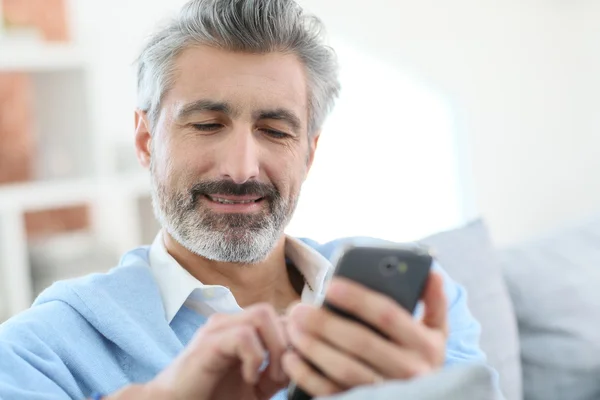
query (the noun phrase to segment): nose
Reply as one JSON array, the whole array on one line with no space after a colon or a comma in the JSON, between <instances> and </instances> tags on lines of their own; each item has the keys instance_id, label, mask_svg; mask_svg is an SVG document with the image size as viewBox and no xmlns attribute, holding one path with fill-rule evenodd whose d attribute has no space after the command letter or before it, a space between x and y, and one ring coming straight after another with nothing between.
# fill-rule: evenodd
<instances>
[{"instance_id":1,"label":"nose","mask_svg":"<svg viewBox=\"0 0 600 400\"><path fill-rule=\"evenodd\" d=\"M259 172L259 148L252 131L248 129L232 131L225 142L217 161L219 165L220 174L222 178L228 179L238 184L241 184L253 179L258 178Z\"/></svg>"}]
</instances>

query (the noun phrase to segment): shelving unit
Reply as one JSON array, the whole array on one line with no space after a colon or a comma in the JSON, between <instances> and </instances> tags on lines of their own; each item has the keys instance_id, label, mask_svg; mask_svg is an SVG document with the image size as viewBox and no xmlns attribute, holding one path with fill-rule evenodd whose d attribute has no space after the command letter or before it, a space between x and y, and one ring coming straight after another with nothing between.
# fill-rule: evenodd
<instances>
[{"instance_id":1,"label":"shelving unit","mask_svg":"<svg viewBox=\"0 0 600 400\"><path fill-rule=\"evenodd\" d=\"M142 172L138 174L117 176L110 179L100 180L92 178L76 180L63 180L34 182L0 185L0 210L8 209L13 210L38 210L84 203L93 203L101 194L105 190L124 193L128 196L144 196L149 194L148 176Z\"/></svg>"},{"instance_id":2,"label":"shelving unit","mask_svg":"<svg viewBox=\"0 0 600 400\"><path fill-rule=\"evenodd\" d=\"M34 282L31 260L31 242L28 236L25 213L84 205L89 209L90 228L83 233L93 238L98 247L110 249L110 255L118 255L101 266L107 270L117 263L119 255L134 247L148 242L158 228L151 214L149 174L140 168L131 167L134 150L124 152L122 147L131 145L125 140L119 140L96 126L99 116L93 116L99 105L93 90L103 78L96 72L93 59L76 44L50 44L38 40L4 39L0 37L0 73L9 72L28 73L32 78L36 125L34 134L37 147L34 169L36 179L22 183L0 184L0 322L29 307L37 294L39 285ZM55 276L57 280L91 272L83 266L79 272L70 267ZM131 155L129 161L123 159L123 154ZM44 284L52 282L44 276Z\"/></svg>"},{"instance_id":3,"label":"shelving unit","mask_svg":"<svg viewBox=\"0 0 600 400\"><path fill-rule=\"evenodd\" d=\"M82 180L37 182L0 186L0 261L2 281L10 283L4 286L5 317L15 314L29 307L34 297L31 273L29 262L26 230L23 216L25 212L82 204L90 205L92 212L92 230L97 232L101 238L110 235L113 240L102 241L112 247L117 254L143 243L144 235L141 216L139 211L140 203L149 199L150 188L147 174L128 175L103 180L91 178ZM114 227L110 221L121 220L119 232L110 233ZM104 218L109 214L112 218Z\"/></svg>"},{"instance_id":4,"label":"shelving unit","mask_svg":"<svg viewBox=\"0 0 600 400\"><path fill-rule=\"evenodd\" d=\"M76 46L69 44L48 44L35 41L28 42L23 40L9 39L4 39L0 38L0 71L39 72L61 71L81 68L84 64L84 59L81 53Z\"/></svg>"},{"instance_id":5,"label":"shelving unit","mask_svg":"<svg viewBox=\"0 0 600 400\"><path fill-rule=\"evenodd\" d=\"M114 254L120 254L147 241L154 233L149 233L142 227L155 226L151 220L148 224L149 216L140 214L140 205L149 202L150 188L147 174L125 175L108 179L91 178L78 180L65 180L7 185L0 185L0 268L1 281L5 283L3 288L4 318L15 314L29 307L34 297L32 275L28 253L28 240L23 216L25 212L86 204L91 207L92 231L98 238L100 242L114 249ZM119 228L115 230L114 221L119 221Z\"/></svg>"}]
</instances>

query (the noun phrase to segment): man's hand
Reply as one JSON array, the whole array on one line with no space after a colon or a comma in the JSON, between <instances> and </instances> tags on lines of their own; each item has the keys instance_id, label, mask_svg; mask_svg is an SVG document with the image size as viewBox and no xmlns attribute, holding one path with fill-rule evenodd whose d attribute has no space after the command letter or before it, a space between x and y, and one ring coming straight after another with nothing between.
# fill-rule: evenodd
<instances>
[{"instance_id":1,"label":"man's hand","mask_svg":"<svg viewBox=\"0 0 600 400\"><path fill-rule=\"evenodd\" d=\"M300 304L292 308L286 329L295 350L287 352L283 359L283 366L288 376L307 392L315 396L329 395L361 385L373 384L388 379L407 379L422 375L441 367L444 361L447 335L447 309L442 276L433 272L429 277L423 296L425 311L422 321L415 321L411 315L391 299L346 279L337 278L332 281L326 297L328 303L355 316L376 328L389 338L384 338L363 325L338 316L323 308L316 308ZM323 372L319 374L304 358Z\"/></svg>"},{"instance_id":2,"label":"man's hand","mask_svg":"<svg viewBox=\"0 0 600 400\"><path fill-rule=\"evenodd\" d=\"M232 399L255 400L267 400L287 384L288 380L281 366L281 358L287 346L287 341L282 323L271 306L262 304L250 307L240 314L232 315L213 315L197 333L188 346L170 366L144 387L145 393L161 393L164 398L183 400L228 400ZM268 353L270 362L268 367L262 374L259 370Z\"/></svg>"}]
</instances>

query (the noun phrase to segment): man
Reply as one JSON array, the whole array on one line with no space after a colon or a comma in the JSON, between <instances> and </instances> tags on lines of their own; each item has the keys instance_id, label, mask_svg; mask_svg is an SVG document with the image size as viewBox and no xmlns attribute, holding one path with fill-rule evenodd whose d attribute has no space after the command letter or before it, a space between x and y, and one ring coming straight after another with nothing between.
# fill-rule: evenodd
<instances>
[{"instance_id":1,"label":"man","mask_svg":"<svg viewBox=\"0 0 600 400\"><path fill-rule=\"evenodd\" d=\"M30 309L0 327L0 399L55 399L105 396L116 399L283 399L290 378L312 395L326 395L391 379L407 380L456 363L481 363L486 359L478 347L479 326L467 309L464 291L439 269L430 276L425 292L423 318L415 319L389 299L344 280L330 282L331 268L327 258L342 240L325 245L284 236L283 231L293 213L303 183L313 161L321 127L339 92L336 59L333 51L322 43L320 21L306 15L292 0L192 0L172 23L152 37L139 58L139 108L136 113L136 150L139 161L151 172L155 213L163 228L153 245L128 252L111 272L55 284L41 295ZM386 340L363 327L315 307L327 288L327 301L371 323L390 337Z\"/></svg>"}]
</instances>

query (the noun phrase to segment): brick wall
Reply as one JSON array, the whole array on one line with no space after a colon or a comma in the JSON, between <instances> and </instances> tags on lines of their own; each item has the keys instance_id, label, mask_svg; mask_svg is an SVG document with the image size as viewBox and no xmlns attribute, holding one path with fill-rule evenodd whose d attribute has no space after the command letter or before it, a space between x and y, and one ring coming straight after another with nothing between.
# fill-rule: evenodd
<instances>
[{"instance_id":1,"label":"brick wall","mask_svg":"<svg viewBox=\"0 0 600 400\"><path fill-rule=\"evenodd\" d=\"M42 34L44 39L48 41L69 41L69 34L65 4L65 0L2 0L4 16L9 25L22 26L33 26L39 29ZM101 0L91 0L95 2Z\"/></svg>"},{"instance_id":2,"label":"brick wall","mask_svg":"<svg viewBox=\"0 0 600 400\"><path fill-rule=\"evenodd\" d=\"M31 79L26 73L0 73L0 184L31 180L34 154L33 125L34 118L32 108L33 102L33 89Z\"/></svg>"},{"instance_id":3,"label":"brick wall","mask_svg":"<svg viewBox=\"0 0 600 400\"><path fill-rule=\"evenodd\" d=\"M68 232L88 229L90 225L90 211L88 205L81 205L77 206L67 207L38 211L30 211L25 214L25 223L27 235L29 239L33 239Z\"/></svg>"},{"instance_id":4,"label":"brick wall","mask_svg":"<svg viewBox=\"0 0 600 400\"><path fill-rule=\"evenodd\" d=\"M33 170L37 150L34 138L35 117L33 81L28 74L15 72L5 73L0 72L0 184L29 181L35 178ZM66 10L66 0L1 0L0 4L3 9L3 14L9 30L11 26L18 27L33 27L38 29L44 40L52 42L69 41L69 35ZM89 208L86 204L79 206L45 210L25 213L24 217L27 234L30 239L77 230L87 229L90 224Z\"/></svg>"}]
</instances>

